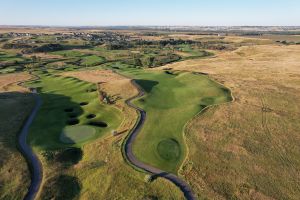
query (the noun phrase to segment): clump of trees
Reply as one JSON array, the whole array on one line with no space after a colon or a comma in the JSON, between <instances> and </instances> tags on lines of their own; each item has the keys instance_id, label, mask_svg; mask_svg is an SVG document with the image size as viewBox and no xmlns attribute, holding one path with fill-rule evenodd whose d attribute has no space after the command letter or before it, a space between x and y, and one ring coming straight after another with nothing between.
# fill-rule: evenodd
<instances>
[{"instance_id":1,"label":"clump of trees","mask_svg":"<svg viewBox=\"0 0 300 200\"><path fill-rule=\"evenodd\" d=\"M157 67L173 62L179 61L182 58L178 55L173 53L168 53L164 54L161 54L153 56L152 55L148 55L144 56L137 54L137 55L135 54L132 56L133 58L126 61L124 62L127 64L134 65L138 67L143 67L150 68Z\"/></svg>"},{"instance_id":2,"label":"clump of trees","mask_svg":"<svg viewBox=\"0 0 300 200\"><path fill-rule=\"evenodd\" d=\"M125 50L133 47L133 45L129 42L123 41L119 41L121 42L109 42L105 44L106 49L109 50Z\"/></svg>"},{"instance_id":3,"label":"clump of trees","mask_svg":"<svg viewBox=\"0 0 300 200\"><path fill-rule=\"evenodd\" d=\"M65 48L62 45L58 44L46 44L41 46L40 46L33 49L33 52L49 52L62 50Z\"/></svg>"},{"instance_id":4,"label":"clump of trees","mask_svg":"<svg viewBox=\"0 0 300 200\"><path fill-rule=\"evenodd\" d=\"M28 44L20 43L6 43L1 47L4 49L23 49L30 48L34 48L34 46Z\"/></svg>"}]
</instances>

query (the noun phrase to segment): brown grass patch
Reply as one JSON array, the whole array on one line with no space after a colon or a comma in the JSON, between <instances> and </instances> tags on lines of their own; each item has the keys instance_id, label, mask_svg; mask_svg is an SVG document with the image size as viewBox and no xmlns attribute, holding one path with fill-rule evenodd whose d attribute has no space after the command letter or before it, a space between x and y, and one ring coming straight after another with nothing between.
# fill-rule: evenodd
<instances>
[{"instance_id":1,"label":"brown grass patch","mask_svg":"<svg viewBox=\"0 0 300 200\"><path fill-rule=\"evenodd\" d=\"M249 199L253 198L264 199L297 199L300 195L300 177L298 172L300 168L300 139L299 135L300 127L298 120L300 116L300 89L299 85L300 65L300 46L261 45L259 46L244 47L232 52L220 53L214 58L185 61L168 65L162 68L172 68L176 70L185 70L209 73L212 78L231 88L235 99L233 103L212 108L195 118L187 128L187 137L190 153L183 170L182 174L190 183L199 195L210 199L221 198L232 198Z\"/></svg>"},{"instance_id":2,"label":"brown grass patch","mask_svg":"<svg viewBox=\"0 0 300 200\"><path fill-rule=\"evenodd\" d=\"M32 78L30 74L23 72L25 73L18 73L10 74L0 75L0 92L11 91L15 91L28 92L28 89L20 86L16 84L18 84L20 82L28 80Z\"/></svg>"},{"instance_id":3,"label":"brown grass patch","mask_svg":"<svg viewBox=\"0 0 300 200\"><path fill-rule=\"evenodd\" d=\"M110 70L84 70L86 71L82 71L66 72L62 73L63 76L69 76L77 78L82 80L85 81L93 83L108 82L123 80L126 78L114 73Z\"/></svg>"}]
</instances>

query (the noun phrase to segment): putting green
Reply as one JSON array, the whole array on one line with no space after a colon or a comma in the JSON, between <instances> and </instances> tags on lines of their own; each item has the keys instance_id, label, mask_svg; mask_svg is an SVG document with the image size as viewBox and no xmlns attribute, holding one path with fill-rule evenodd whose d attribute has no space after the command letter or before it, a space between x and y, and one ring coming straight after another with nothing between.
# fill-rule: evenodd
<instances>
[{"instance_id":1,"label":"putting green","mask_svg":"<svg viewBox=\"0 0 300 200\"><path fill-rule=\"evenodd\" d=\"M78 126L69 126L65 127L63 131L60 136L60 141L64 143L70 144L74 144L86 141L86 140L90 139L95 136L96 132L96 131L93 127L80 125Z\"/></svg>"},{"instance_id":2,"label":"putting green","mask_svg":"<svg viewBox=\"0 0 300 200\"><path fill-rule=\"evenodd\" d=\"M174 139L167 139L160 141L157 147L158 154L163 158L166 160L171 161L177 161L180 157L180 146L178 142Z\"/></svg>"}]
</instances>

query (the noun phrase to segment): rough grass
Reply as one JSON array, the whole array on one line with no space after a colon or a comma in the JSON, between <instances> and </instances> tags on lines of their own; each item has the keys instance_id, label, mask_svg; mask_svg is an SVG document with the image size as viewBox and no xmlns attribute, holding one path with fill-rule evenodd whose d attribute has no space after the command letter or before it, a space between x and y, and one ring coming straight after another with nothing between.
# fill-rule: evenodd
<instances>
[{"instance_id":1,"label":"rough grass","mask_svg":"<svg viewBox=\"0 0 300 200\"><path fill-rule=\"evenodd\" d=\"M167 66L176 69L196 71L210 73L212 77L230 87L236 100L230 104L216 107L207 111L193 120L187 130L188 145L190 149L189 158L185 163L182 174L201 198L216 199L299 199L300 193L299 181L300 160L299 135L300 129L299 116L300 89L299 85L300 71L300 46L287 46L265 45L263 46L243 47L234 52L222 53L215 58L202 60L187 61Z\"/></svg>"},{"instance_id":2,"label":"rough grass","mask_svg":"<svg viewBox=\"0 0 300 200\"><path fill-rule=\"evenodd\" d=\"M149 164L169 172L176 173L180 167L186 155L186 147L183 134L185 124L194 116L208 105L226 102L230 100L230 92L225 88L203 75L188 73L167 74L162 71L145 71L136 70L124 72L136 79L136 81L146 92L145 96L135 101L135 104L144 109L147 113L147 117L143 128L141 132L134 143L133 150L138 159ZM201 102L209 97L213 100L210 102Z\"/></svg>"},{"instance_id":3,"label":"rough grass","mask_svg":"<svg viewBox=\"0 0 300 200\"><path fill-rule=\"evenodd\" d=\"M19 82L28 80L32 77L29 74L24 72L25 73L18 73L10 74L0 75L0 92L11 91L23 91L21 92L29 91L26 88L18 86L17 83L19 83Z\"/></svg>"},{"instance_id":4,"label":"rough grass","mask_svg":"<svg viewBox=\"0 0 300 200\"><path fill-rule=\"evenodd\" d=\"M30 174L25 160L17 148L17 136L22 126L24 121L30 112L33 107L34 103L34 97L30 96L29 94L16 92L5 92L0 94L0 153L0 199L23 199L26 193L30 183Z\"/></svg>"},{"instance_id":5,"label":"rough grass","mask_svg":"<svg viewBox=\"0 0 300 200\"><path fill-rule=\"evenodd\" d=\"M0 199L23 199L26 193L30 183L30 176L26 161L17 149L17 136L26 118L31 111L34 105L34 99L31 95L22 92L27 90L26 89L16 85L20 81L29 80L31 76L24 73L19 73L17 74L1 75L0 78L0 146L1 155L0 153Z\"/></svg>"}]
</instances>

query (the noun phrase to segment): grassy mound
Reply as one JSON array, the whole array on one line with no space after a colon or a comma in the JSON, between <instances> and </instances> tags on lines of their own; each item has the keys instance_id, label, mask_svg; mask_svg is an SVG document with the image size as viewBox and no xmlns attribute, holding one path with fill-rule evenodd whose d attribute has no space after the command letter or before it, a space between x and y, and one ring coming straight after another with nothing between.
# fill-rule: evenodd
<instances>
[{"instance_id":1,"label":"grassy mound","mask_svg":"<svg viewBox=\"0 0 300 200\"><path fill-rule=\"evenodd\" d=\"M83 142L95 136L96 132L96 130L92 127L88 126L84 126L80 125L81 126L69 126L64 129L60 136L60 139L63 143L72 144Z\"/></svg>"},{"instance_id":2,"label":"grassy mound","mask_svg":"<svg viewBox=\"0 0 300 200\"><path fill-rule=\"evenodd\" d=\"M176 140L172 139L167 139L160 141L157 147L157 151L158 153L161 157L162 158L168 161L177 161L180 157L180 146L178 142Z\"/></svg>"}]
</instances>

